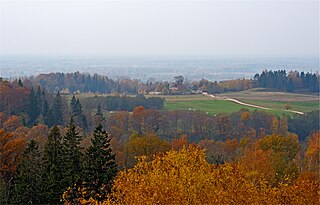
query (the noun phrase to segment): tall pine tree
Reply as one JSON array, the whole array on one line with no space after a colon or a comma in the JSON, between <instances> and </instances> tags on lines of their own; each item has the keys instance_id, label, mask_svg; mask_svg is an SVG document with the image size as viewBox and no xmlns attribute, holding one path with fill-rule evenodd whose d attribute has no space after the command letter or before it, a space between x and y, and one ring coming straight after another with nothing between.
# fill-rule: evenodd
<instances>
[{"instance_id":1,"label":"tall pine tree","mask_svg":"<svg viewBox=\"0 0 320 205\"><path fill-rule=\"evenodd\" d=\"M86 130L88 128L87 121L87 120L84 114L83 113L81 104L78 98L77 100L74 95L73 96L70 103L71 109L71 114L75 119L75 124Z\"/></svg>"},{"instance_id":2,"label":"tall pine tree","mask_svg":"<svg viewBox=\"0 0 320 205\"><path fill-rule=\"evenodd\" d=\"M44 192L45 203L60 204L60 199L63 193L67 186L64 182L63 178L64 162L62 146L62 138L58 127L54 126L49 133L47 142L44 151L43 163L42 168L42 176L43 180Z\"/></svg>"},{"instance_id":3,"label":"tall pine tree","mask_svg":"<svg viewBox=\"0 0 320 205\"><path fill-rule=\"evenodd\" d=\"M28 102L27 113L29 117L28 124L30 126L34 125L39 114L39 111L37 105L37 97L35 92L33 88L31 88L31 90L29 94Z\"/></svg>"},{"instance_id":4,"label":"tall pine tree","mask_svg":"<svg viewBox=\"0 0 320 205\"><path fill-rule=\"evenodd\" d=\"M84 170L85 183L84 184L87 196L85 197L89 198L91 197L99 201L102 201L107 198L108 193L110 193L112 185L112 182L117 172L117 165L115 161L115 156L110 146L110 138L108 133L103 129L101 124L94 129L93 138L91 142L91 146L86 150Z\"/></svg>"},{"instance_id":5,"label":"tall pine tree","mask_svg":"<svg viewBox=\"0 0 320 205\"><path fill-rule=\"evenodd\" d=\"M76 130L76 129L73 118L72 116L71 119L68 125L68 129L66 133L63 137L63 142L62 144L64 160L64 171L63 175L65 183L69 186L72 186L80 181L82 172L82 166L81 162L83 155L81 151L80 143L82 138Z\"/></svg>"},{"instance_id":6,"label":"tall pine tree","mask_svg":"<svg viewBox=\"0 0 320 205\"><path fill-rule=\"evenodd\" d=\"M17 169L17 174L15 180L15 185L14 204L39 204L43 203L42 199L41 176L41 155L37 143L33 140L31 140L27 147L22 155L22 160Z\"/></svg>"},{"instance_id":7,"label":"tall pine tree","mask_svg":"<svg viewBox=\"0 0 320 205\"><path fill-rule=\"evenodd\" d=\"M64 124L63 113L63 107L62 98L59 92L58 92L54 99L53 108L52 106L52 111L51 111L53 115L53 125L62 125Z\"/></svg>"},{"instance_id":8,"label":"tall pine tree","mask_svg":"<svg viewBox=\"0 0 320 205\"><path fill-rule=\"evenodd\" d=\"M105 119L103 114L102 111L101 105L99 104L95 113L95 123L98 124L103 124Z\"/></svg>"}]
</instances>

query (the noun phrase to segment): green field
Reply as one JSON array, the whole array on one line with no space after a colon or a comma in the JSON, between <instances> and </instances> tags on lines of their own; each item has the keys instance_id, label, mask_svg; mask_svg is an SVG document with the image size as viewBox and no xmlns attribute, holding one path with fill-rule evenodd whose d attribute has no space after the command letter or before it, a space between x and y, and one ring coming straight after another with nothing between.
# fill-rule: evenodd
<instances>
[{"instance_id":1,"label":"green field","mask_svg":"<svg viewBox=\"0 0 320 205\"><path fill-rule=\"evenodd\" d=\"M242 100L243 102L257 105L261 106L268 107L278 110L283 110L286 104L288 104L292 107L291 110L294 110L304 112L309 112L313 110L318 110L319 108L319 101L315 101L297 102L290 101L292 102L274 101L256 100Z\"/></svg>"},{"instance_id":2,"label":"green field","mask_svg":"<svg viewBox=\"0 0 320 205\"><path fill-rule=\"evenodd\" d=\"M256 108L252 108L233 103L233 102L218 100L183 100L179 101L166 101L165 104L165 109L168 110L190 110L202 111L208 113L208 114L231 113L239 111L242 108L246 108L250 110L254 110Z\"/></svg>"},{"instance_id":3,"label":"green field","mask_svg":"<svg viewBox=\"0 0 320 205\"><path fill-rule=\"evenodd\" d=\"M283 114L289 115L291 116L295 114L285 111L285 105L288 104L293 108L290 109L303 112L308 112L319 109L319 101L302 101L294 102L291 97L289 101L278 101L268 100L246 99L241 99L242 102L270 108L270 110L263 109L259 109L243 105L240 105L233 102L222 100L216 100L212 98L207 96L197 95L185 95L181 96L161 96L166 99L165 104L165 110L195 110L204 112L210 114L227 113L231 113L236 112L243 108L250 110L261 110L275 114L280 116ZM307 99L310 100L310 98Z\"/></svg>"},{"instance_id":4,"label":"green field","mask_svg":"<svg viewBox=\"0 0 320 205\"><path fill-rule=\"evenodd\" d=\"M243 108L253 111L254 110L261 110L275 114L280 116L284 114L292 116L293 113L285 111L285 105L289 104L292 110L303 112L308 112L319 109L319 95L300 94L280 92L261 91L261 89L252 89L239 92L224 93L216 95L216 99L209 96L203 96L202 94L192 95L144 95L147 97L160 97L165 99L165 110L190 110L201 111L213 115L221 113L225 113L229 114L238 111ZM241 105L230 101L222 100L223 97L228 97L239 100L242 102L269 108L271 110L253 108L245 105ZM81 94L76 96L78 99L96 96L95 94ZM64 96L69 100L71 99L72 95ZM97 95L100 96L108 96L106 95Z\"/></svg>"}]
</instances>

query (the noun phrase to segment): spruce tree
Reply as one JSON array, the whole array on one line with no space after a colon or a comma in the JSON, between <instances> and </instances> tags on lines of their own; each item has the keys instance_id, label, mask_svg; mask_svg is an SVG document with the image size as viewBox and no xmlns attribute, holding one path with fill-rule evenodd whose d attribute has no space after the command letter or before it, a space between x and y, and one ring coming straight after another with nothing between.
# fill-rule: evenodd
<instances>
[{"instance_id":1,"label":"spruce tree","mask_svg":"<svg viewBox=\"0 0 320 205\"><path fill-rule=\"evenodd\" d=\"M44 151L44 155L42 169L42 174L44 190L44 197L46 203L59 204L60 200L64 190L68 187L64 184L63 177L64 161L63 156L62 143L62 139L59 128L56 126L54 126L49 133L47 142Z\"/></svg>"},{"instance_id":2,"label":"spruce tree","mask_svg":"<svg viewBox=\"0 0 320 205\"><path fill-rule=\"evenodd\" d=\"M29 117L28 124L30 126L34 125L34 123L35 123L39 113L38 114L37 103L37 99L36 94L33 88L31 88L29 95L28 102L27 113Z\"/></svg>"},{"instance_id":3,"label":"spruce tree","mask_svg":"<svg viewBox=\"0 0 320 205\"><path fill-rule=\"evenodd\" d=\"M103 114L102 111L101 105L99 104L95 113L95 123L98 124L102 124L105 119Z\"/></svg>"},{"instance_id":4,"label":"spruce tree","mask_svg":"<svg viewBox=\"0 0 320 205\"><path fill-rule=\"evenodd\" d=\"M84 170L85 182L84 184L87 195L86 197L88 198L92 197L97 200L101 201L107 198L108 193L110 193L112 185L112 182L117 172L117 167L114 154L112 151L110 144L110 137L108 133L103 129L100 123L95 129L93 134L93 138L91 141L91 146L86 150Z\"/></svg>"},{"instance_id":5,"label":"spruce tree","mask_svg":"<svg viewBox=\"0 0 320 205\"><path fill-rule=\"evenodd\" d=\"M77 131L76 133L76 128L74 122L73 117L71 117L66 134L63 137L63 144L62 142L64 161L64 171L63 175L65 183L69 186L73 186L74 183L78 183L81 178L82 170L82 166L81 162L83 154L81 152L80 141L81 143L81 137Z\"/></svg>"},{"instance_id":6,"label":"spruce tree","mask_svg":"<svg viewBox=\"0 0 320 205\"><path fill-rule=\"evenodd\" d=\"M70 103L71 109L71 115L77 114L76 113L76 103L77 101L74 95L73 95Z\"/></svg>"},{"instance_id":7,"label":"spruce tree","mask_svg":"<svg viewBox=\"0 0 320 205\"><path fill-rule=\"evenodd\" d=\"M41 114L45 117L47 116L49 109L49 105L47 100L46 99L45 93L46 92L42 91L42 104L41 102L42 108L42 112Z\"/></svg>"},{"instance_id":8,"label":"spruce tree","mask_svg":"<svg viewBox=\"0 0 320 205\"><path fill-rule=\"evenodd\" d=\"M87 121L87 120L84 114L83 113L81 104L78 98L77 100L74 95L73 96L70 103L71 109L71 114L75 119L75 124L86 130L88 128Z\"/></svg>"},{"instance_id":9,"label":"spruce tree","mask_svg":"<svg viewBox=\"0 0 320 205\"><path fill-rule=\"evenodd\" d=\"M62 98L59 92L58 92L54 99L53 108L52 106L53 114L53 122L54 120L53 124L56 125L62 125L64 124L63 113L63 109Z\"/></svg>"},{"instance_id":10,"label":"spruce tree","mask_svg":"<svg viewBox=\"0 0 320 205\"><path fill-rule=\"evenodd\" d=\"M33 140L31 140L27 147L22 155L22 159L17 169L17 174L15 180L15 185L14 204L39 204L43 203L41 194L42 190L41 185L41 155L37 143Z\"/></svg>"},{"instance_id":11,"label":"spruce tree","mask_svg":"<svg viewBox=\"0 0 320 205\"><path fill-rule=\"evenodd\" d=\"M18 85L21 87L23 87L23 84L20 78L18 81Z\"/></svg>"}]
</instances>

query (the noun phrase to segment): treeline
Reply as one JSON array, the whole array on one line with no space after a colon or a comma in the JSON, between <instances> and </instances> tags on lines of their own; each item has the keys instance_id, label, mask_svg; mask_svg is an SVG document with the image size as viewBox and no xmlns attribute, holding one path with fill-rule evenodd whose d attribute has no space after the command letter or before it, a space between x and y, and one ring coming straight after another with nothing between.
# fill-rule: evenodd
<instances>
[{"instance_id":1,"label":"treeline","mask_svg":"<svg viewBox=\"0 0 320 205\"><path fill-rule=\"evenodd\" d=\"M132 112L135 107L139 106L143 106L148 109L154 109L161 110L164 106L164 101L162 98L156 97L145 98L143 94L139 94L134 97L122 95L108 96L105 97L99 96L88 98L84 98L81 103L74 95L69 102L61 95L59 91L55 94L46 93L40 86L28 88L29 87L23 85L21 81L14 81L12 82L4 81L0 83L0 113L8 117L12 115L19 116L23 125L26 126L31 127L37 124L44 124L50 127L57 125L64 125L69 116L73 116L76 124L86 131L94 125L93 116L91 112L99 107L105 111L127 111Z\"/></svg>"},{"instance_id":2,"label":"treeline","mask_svg":"<svg viewBox=\"0 0 320 205\"><path fill-rule=\"evenodd\" d=\"M114 80L110 79L106 76L96 74L92 75L77 72L73 73L59 73L41 74L35 77L30 77L23 80L22 83L30 86L35 85L39 85L50 93L56 93L59 91L63 93L75 93L79 92L84 93L88 92L97 93L101 93L142 94L150 93L167 94L188 94L198 92L207 92L212 94L219 93L240 91L258 87L266 88L290 92L319 92L319 75L315 73L291 71L287 72L284 70L273 71L264 70L261 74L257 74L251 79L238 79L222 81L219 82L202 79L198 81L188 82L184 81L184 76L177 76L170 82L165 81L161 82L156 81L150 82L144 82L134 79L124 79Z\"/></svg>"},{"instance_id":3,"label":"treeline","mask_svg":"<svg viewBox=\"0 0 320 205\"><path fill-rule=\"evenodd\" d=\"M102 110L109 111L127 111L131 112L133 111L135 107L142 106L147 109L151 109L162 110L164 107L164 99L159 97L155 97L145 98L145 96L141 94L139 94L134 97L128 96L118 96L120 95L112 96L98 96L85 98L81 100L82 105L87 109L91 110L95 110L100 104Z\"/></svg>"},{"instance_id":4,"label":"treeline","mask_svg":"<svg viewBox=\"0 0 320 205\"><path fill-rule=\"evenodd\" d=\"M301 90L309 92L319 92L319 75L310 73L308 72L306 73L302 72L300 73L296 71L291 71L287 74L285 70L273 71L266 71L268 70L264 71L260 74L261 75L257 74L254 76L254 83L255 87L271 88L274 89L281 90L289 92L293 92L297 90Z\"/></svg>"},{"instance_id":5,"label":"treeline","mask_svg":"<svg viewBox=\"0 0 320 205\"><path fill-rule=\"evenodd\" d=\"M162 91L165 87L167 90L169 86L168 82L150 82L142 83L141 81L134 79L124 79L114 80L110 79L106 76L95 74L93 75L76 72L74 73L59 73L41 74L35 77L31 77L25 80L25 81L40 85L44 89L51 93L59 91L63 93L74 93L78 92L85 93L89 92L96 93L112 93L131 94L146 93L152 91Z\"/></svg>"},{"instance_id":6,"label":"treeline","mask_svg":"<svg viewBox=\"0 0 320 205\"><path fill-rule=\"evenodd\" d=\"M47 93L43 90L39 86L35 89L31 87L24 86L21 81L7 82L9 81L2 81L0 84L0 112L7 116L16 115L20 116L22 122L24 126L32 126L36 124L43 123L49 126L58 125L64 125L66 116L65 109L67 107L66 102L61 96L59 92L55 95Z\"/></svg>"},{"instance_id":7,"label":"treeline","mask_svg":"<svg viewBox=\"0 0 320 205\"><path fill-rule=\"evenodd\" d=\"M73 116L75 119L76 125L78 125L87 131L88 125L87 120L82 110L82 107L79 100L74 97L71 100L69 106L67 100L62 97L59 92L55 94L48 94L38 86L36 90L32 87L30 88L24 87L20 81L20 85L15 82L4 82L0 82L0 93L2 97L0 101L1 105L0 108L0 112L4 116L19 116L21 122L24 126L31 127L38 124L44 124L50 127L57 125L65 125L66 120L69 116ZM13 109L17 107L20 109Z\"/></svg>"},{"instance_id":8,"label":"treeline","mask_svg":"<svg viewBox=\"0 0 320 205\"><path fill-rule=\"evenodd\" d=\"M238 79L222 81L219 82L215 81L213 82L203 79L198 82L193 82L193 86L192 89L195 90L209 93L210 94L216 94L228 92L234 92L241 91L253 88L252 80L243 78L244 79Z\"/></svg>"}]
</instances>

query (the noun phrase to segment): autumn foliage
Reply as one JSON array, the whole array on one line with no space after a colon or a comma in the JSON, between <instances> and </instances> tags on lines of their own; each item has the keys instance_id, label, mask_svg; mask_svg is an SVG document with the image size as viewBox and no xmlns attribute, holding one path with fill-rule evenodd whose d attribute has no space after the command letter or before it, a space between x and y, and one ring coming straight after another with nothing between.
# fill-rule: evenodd
<instances>
[{"instance_id":1,"label":"autumn foliage","mask_svg":"<svg viewBox=\"0 0 320 205\"><path fill-rule=\"evenodd\" d=\"M319 194L319 182L304 177L299 178L291 184L282 183L276 187L271 186L263 176L259 177L254 181L250 179L245 171L236 164L211 165L206 161L204 151L193 146L179 151L171 150L162 155L158 155L153 161L148 162L145 157L140 157L138 163L131 169L126 170L119 173L115 181L112 193L108 200L101 204L318 204ZM94 199L89 201L82 200L83 203L94 203Z\"/></svg>"},{"instance_id":2,"label":"autumn foliage","mask_svg":"<svg viewBox=\"0 0 320 205\"><path fill-rule=\"evenodd\" d=\"M25 147L26 143L24 139L15 137L13 133L10 133L6 132L2 129L0 129L0 176L4 178L12 177L16 170L18 162L19 162L19 158Z\"/></svg>"}]
</instances>

